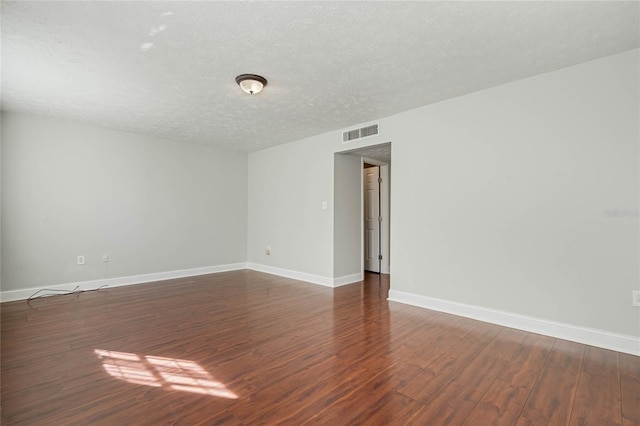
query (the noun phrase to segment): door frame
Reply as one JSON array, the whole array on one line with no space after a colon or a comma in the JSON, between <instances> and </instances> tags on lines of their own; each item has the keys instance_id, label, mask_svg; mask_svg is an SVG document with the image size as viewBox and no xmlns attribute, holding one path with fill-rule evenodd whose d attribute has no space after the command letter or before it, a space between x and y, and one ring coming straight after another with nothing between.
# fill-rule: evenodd
<instances>
[{"instance_id":1,"label":"door frame","mask_svg":"<svg viewBox=\"0 0 640 426\"><path fill-rule=\"evenodd\" d=\"M372 164L380 167L380 176L382 179L380 186L380 213L382 217L380 228L380 245L379 250L383 257L380 263L380 274L391 274L390 257L390 164L381 161L366 157L361 157L361 170L364 170L364 162ZM364 180L363 173L361 173L361 233L361 269L364 273L364 185Z\"/></svg>"}]
</instances>

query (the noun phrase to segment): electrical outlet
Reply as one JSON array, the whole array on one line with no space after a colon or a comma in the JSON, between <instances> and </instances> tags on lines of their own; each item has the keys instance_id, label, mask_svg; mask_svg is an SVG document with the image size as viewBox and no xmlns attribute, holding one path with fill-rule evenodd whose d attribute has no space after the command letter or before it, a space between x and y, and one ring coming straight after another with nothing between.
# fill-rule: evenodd
<instances>
[{"instance_id":1,"label":"electrical outlet","mask_svg":"<svg viewBox=\"0 0 640 426\"><path fill-rule=\"evenodd\" d=\"M635 306L640 307L640 291L636 290L633 290L632 293L632 305Z\"/></svg>"},{"instance_id":2,"label":"electrical outlet","mask_svg":"<svg viewBox=\"0 0 640 426\"><path fill-rule=\"evenodd\" d=\"M270 246L267 246L265 252L266 255L270 255L271 254L271 250Z\"/></svg>"},{"instance_id":3,"label":"electrical outlet","mask_svg":"<svg viewBox=\"0 0 640 426\"><path fill-rule=\"evenodd\" d=\"M85 256L83 255L78 255L77 258L77 264L80 265L84 265L85 263Z\"/></svg>"},{"instance_id":4,"label":"electrical outlet","mask_svg":"<svg viewBox=\"0 0 640 426\"><path fill-rule=\"evenodd\" d=\"M102 260L105 264L106 263L110 261L109 253L103 253L102 256Z\"/></svg>"}]
</instances>

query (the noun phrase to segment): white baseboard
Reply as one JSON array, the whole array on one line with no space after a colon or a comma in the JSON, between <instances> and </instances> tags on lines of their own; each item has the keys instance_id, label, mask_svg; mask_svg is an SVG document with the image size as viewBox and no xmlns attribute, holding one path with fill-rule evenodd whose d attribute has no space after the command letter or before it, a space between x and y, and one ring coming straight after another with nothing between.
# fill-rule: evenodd
<instances>
[{"instance_id":1,"label":"white baseboard","mask_svg":"<svg viewBox=\"0 0 640 426\"><path fill-rule=\"evenodd\" d=\"M310 274L302 272L260 264L252 263L248 262L247 265L247 269L253 270L298 280L329 287L333 287L334 286L332 278L318 275Z\"/></svg>"},{"instance_id":2,"label":"white baseboard","mask_svg":"<svg viewBox=\"0 0 640 426\"><path fill-rule=\"evenodd\" d=\"M237 270L246 269L247 263L236 263L234 264L229 264L187 269L129 276L104 279L100 279L47 286L40 288L32 288L20 290L6 291L0 292L0 301L4 302L27 299L35 293L44 288L63 291L64 290L73 291L76 287L83 291L96 289L102 286L106 286L106 288L122 286L145 283L214 273Z\"/></svg>"},{"instance_id":3,"label":"white baseboard","mask_svg":"<svg viewBox=\"0 0 640 426\"><path fill-rule=\"evenodd\" d=\"M364 276L363 272L335 278L328 277L317 275L281 268L274 267L266 265L253 263L247 263L247 269L248 269L294 279L333 288L358 282L364 280Z\"/></svg>"},{"instance_id":4,"label":"white baseboard","mask_svg":"<svg viewBox=\"0 0 640 426\"><path fill-rule=\"evenodd\" d=\"M536 318L524 316L508 312L494 310L482 307L464 304L398 291L390 289L388 300L456 315L535 333L630 354L640 356L640 338L633 336L617 334L601 330L582 327Z\"/></svg>"},{"instance_id":5,"label":"white baseboard","mask_svg":"<svg viewBox=\"0 0 640 426\"><path fill-rule=\"evenodd\" d=\"M364 280L364 272L338 277L333 279L333 287L338 287L359 282Z\"/></svg>"}]
</instances>

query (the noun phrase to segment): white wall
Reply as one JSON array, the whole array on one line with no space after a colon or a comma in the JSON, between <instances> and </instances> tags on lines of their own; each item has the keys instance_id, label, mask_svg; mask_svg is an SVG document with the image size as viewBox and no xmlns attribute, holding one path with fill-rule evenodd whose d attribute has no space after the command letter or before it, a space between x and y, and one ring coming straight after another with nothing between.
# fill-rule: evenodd
<instances>
[{"instance_id":1,"label":"white wall","mask_svg":"<svg viewBox=\"0 0 640 426\"><path fill-rule=\"evenodd\" d=\"M639 162L638 51L635 50L462 97L388 118L384 123L393 134L394 174L392 184L393 207L392 228L393 281L395 290L628 335L640 336L640 310L631 306L631 291L639 287L639 217L609 218L604 210L639 210Z\"/></svg>"},{"instance_id":2,"label":"white wall","mask_svg":"<svg viewBox=\"0 0 640 426\"><path fill-rule=\"evenodd\" d=\"M282 145L249 154L249 178L248 259L249 263L274 270L274 268L307 274L309 280L330 285L333 277L333 154L330 147L324 146L322 137L315 137L289 144ZM265 255L266 246L271 246L271 256ZM322 209L322 201L327 201L327 210Z\"/></svg>"},{"instance_id":3,"label":"white wall","mask_svg":"<svg viewBox=\"0 0 640 426\"><path fill-rule=\"evenodd\" d=\"M2 184L2 143L2 124L1 113L0 116L0 295L3 287L2 284L2 243L1 245L2 237L2 228L1 224L3 223L2 216L2 198L1 194Z\"/></svg>"},{"instance_id":4,"label":"white wall","mask_svg":"<svg viewBox=\"0 0 640 426\"><path fill-rule=\"evenodd\" d=\"M22 114L2 113L2 291L37 288L80 281L102 279L105 271L101 258L103 251L110 254L107 278L246 262L247 154L219 150L204 146L176 142ZM86 263L83 267L76 264L76 255L86 255Z\"/></svg>"},{"instance_id":5,"label":"white wall","mask_svg":"<svg viewBox=\"0 0 640 426\"><path fill-rule=\"evenodd\" d=\"M356 276L360 279L362 272L362 260L361 247L363 222L362 199L362 184L363 166L361 157L347 154L335 154L334 159L334 267L333 278Z\"/></svg>"},{"instance_id":6,"label":"white wall","mask_svg":"<svg viewBox=\"0 0 640 426\"><path fill-rule=\"evenodd\" d=\"M639 217L605 218L605 210L635 210L639 209L638 148L638 49L381 119L380 136L342 145L340 130L249 155L249 259L312 274L330 274L332 269L332 218L319 210L322 199L332 199L333 153L392 141L391 237L393 265L392 289L406 294L464 304L627 336L640 336L640 310L631 306L631 290L639 288ZM271 241L278 241L279 257L268 259L260 253Z\"/></svg>"}]
</instances>

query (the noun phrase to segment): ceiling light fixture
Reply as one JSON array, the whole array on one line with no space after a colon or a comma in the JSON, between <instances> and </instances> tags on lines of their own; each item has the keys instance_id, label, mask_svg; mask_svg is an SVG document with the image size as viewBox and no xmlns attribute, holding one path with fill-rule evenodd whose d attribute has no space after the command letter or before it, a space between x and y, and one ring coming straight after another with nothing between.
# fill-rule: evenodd
<instances>
[{"instance_id":1,"label":"ceiling light fixture","mask_svg":"<svg viewBox=\"0 0 640 426\"><path fill-rule=\"evenodd\" d=\"M267 84L267 80L263 77L258 75L252 74L243 74L236 77L236 82L241 88L245 92L251 95L259 93Z\"/></svg>"}]
</instances>

